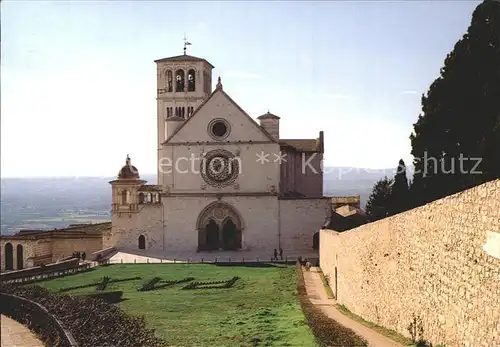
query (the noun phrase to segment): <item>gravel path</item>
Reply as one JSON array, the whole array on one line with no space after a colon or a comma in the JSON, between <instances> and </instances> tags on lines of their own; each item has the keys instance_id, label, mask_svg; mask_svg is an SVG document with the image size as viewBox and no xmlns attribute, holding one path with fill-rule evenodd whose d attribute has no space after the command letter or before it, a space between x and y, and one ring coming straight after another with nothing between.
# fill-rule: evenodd
<instances>
[{"instance_id":1,"label":"gravel path","mask_svg":"<svg viewBox=\"0 0 500 347\"><path fill-rule=\"evenodd\" d=\"M0 316L1 326L1 347L44 347L44 345L28 328L14 320L6 316L2 315Z\"/></svg>"},{"instance_id":2,"label":"gravel path","mask_svg":"<svg viewBox=\"0 0 500 347\"><path fill-rule=\"evenodd\" d=\"M313 304L321 308L325 314L332 319L352 330L367 341L370 347L402 347L404 346L386 337L348 317L343 314L335 308L336 302L334 299L329 299L326 293L321 277L316 268L312 267L310 271L303 271L306 288L306 290L310 299Z\"/></svg>"}]
</instances>

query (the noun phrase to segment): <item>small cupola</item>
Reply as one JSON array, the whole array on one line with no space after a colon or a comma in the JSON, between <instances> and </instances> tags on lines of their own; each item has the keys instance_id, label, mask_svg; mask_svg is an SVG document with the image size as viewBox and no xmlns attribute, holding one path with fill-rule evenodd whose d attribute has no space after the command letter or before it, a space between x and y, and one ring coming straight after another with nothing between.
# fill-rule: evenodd
<instances>
[{"instance_id":1,"label":"small cupola","mask_svg":"<svg viewBox=\"0 0 500 347\"><path fill-rule=\"evenodd\" d=\"M118 179L140 179L139 173L138 169L134 166L131 165L131 160L128 154L127 153L126 161L125 165L122 167L118 175Z\"/></svg>"},{"instance_id":2,"label":"small cupola","mask_svg":"<svg viewBox=\"0 0 500 347\"><path fill-rule=\"evenodd\" d=\"M257 118L260 122L260 126L276 140L278 141L279 139L279 123L280 117L277 116L273 114L268 111L267 113L262 115Z\"/></svg>"}]
</instances>

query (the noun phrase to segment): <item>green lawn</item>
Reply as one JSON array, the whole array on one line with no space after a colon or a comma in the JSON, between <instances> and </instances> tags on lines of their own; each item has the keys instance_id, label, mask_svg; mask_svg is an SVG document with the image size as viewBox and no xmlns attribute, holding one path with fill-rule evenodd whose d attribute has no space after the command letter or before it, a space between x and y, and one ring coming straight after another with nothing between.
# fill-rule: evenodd
<instances>
[{"instance_id":1,"label":"green lawn","mask_svg":"<svg viewBox=\"0 0 500 347\"><path fill-rule=\"evenodd\" d=\"M313 347L317 345L302 313L297 295L297 276L295 267L282 265L263 267L229 266L206 264L119 264L105 267L100 267L90 272L39 283L40 285L57 292L60 288L82 285L98 280L104 276L117 279L141 276L143 280L137 280L107 285L107 290L123 290L125 300L119 303L124 312L134 315L144 315L149 325L172 346L195 347L254 346L250 341L254 336L263 341L257 346L284 346ZM196 281L230 280L234 276L241 277L231 289L211 289L181 290L182 284L146 292L138 292L137 287L153 277L159 277L163 280L178 280L188 277L194 277ZM67 292L71 294L96 293L95 288L91 287Z\"/></svg>"}]
</instances>

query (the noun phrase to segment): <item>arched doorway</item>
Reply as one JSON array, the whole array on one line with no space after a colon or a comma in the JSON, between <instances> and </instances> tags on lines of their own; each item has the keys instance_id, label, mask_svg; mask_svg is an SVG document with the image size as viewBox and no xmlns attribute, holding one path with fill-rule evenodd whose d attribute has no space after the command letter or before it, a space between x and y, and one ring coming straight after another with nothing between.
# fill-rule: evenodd
<instances>
[{"instance_id":1,"label":"arched doorway","mask_svg":"<svg viewBox=\"0 0 500 347\"><path fill-rule=\"evenodd\" d=\"M241 233L238 232L236 225L229 216L224 222L222 228L222 248L229 250L235 250L241 248Z\"/></svg>"},{"instance_id":2,"label":"arched doorway","mask_svg":"<svg viewBox=\"0 0 500 347\"><path fill-rule=\"evenodd\" d=\"M236 250L242 248L242 235L243 225L242 220L239 214L233 207L226 203L218 201L207 206L200 214L197 221L198 237L198 250Z\"/></svg>"},{"instance_id":3,"label":"arched doorway","mask_svg":"<svg viewBox=\"0 0 500 347\"><path fill-rule=\"evenodd\" d=\"M319 232L316 232L313 236L313 249L318 250L319 250Z\"/></svg>"},{"instance_id":4,"label":"arched doorway","mask_svg":"<svg viewBox=\"0 0 500 347\"><path fill-rule=\"evenodd\" d=\"M13 247L11 243L6 243L4 248L5 252L5 270L13 270Z\"/></svg>"},{"instance_id":5,"label":"arched doorway","mask_svg":"<svg viewBox=\"0 0 500 347\"><path fill-rule=\"evenodd\" d=\"M219 227L216 222L212 219L211 218L205 228L206 236L206 249L209 250L217 250L219 247Z\"/></svg>"},{"instance_id":6,"label":"arched doorway","mask_svg":"<svg viewBox=\"0 0 500 347\"><path fill-rule=\"evenodd\" d=\"M144 235L140 235L138 238L138 248L140 249L144 249L146 248L145 243L146 243Z\"/></svg>"},{"instance_id":7,"label":"arched doorway","mask_svg":"<svg viewBox=\"0 0 500 347\"><path fill-rule=\"evenodd\" d=\"M17 255L17 270L19 270L23 269L23 247L20 243L17 247Z\"/></svg>"}]
</instances>

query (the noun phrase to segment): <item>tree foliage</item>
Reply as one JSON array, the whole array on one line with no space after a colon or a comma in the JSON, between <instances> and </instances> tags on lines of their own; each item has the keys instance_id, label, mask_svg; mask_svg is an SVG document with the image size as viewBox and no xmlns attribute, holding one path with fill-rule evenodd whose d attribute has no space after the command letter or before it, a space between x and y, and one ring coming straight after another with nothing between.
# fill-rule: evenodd
<instances>
[{"instance_id":1,"label":"tree foliage","mask_svg":"<svg viewBox=\"0 0 500 347\"><path fill-rule=\"evenodd\" d=\"M379 220L386 217L390 215L391 211L391 187L393 180L386 177L380 180L375 183L373 190L368 199L366 206L366 213L369 217L371 221Z\"/></svg>"},{"instance_id":2,"label":"tree foliage","mask_svg":"<svg viewBox=\"0 0 500 347\"><path fill-rule=\"evenodd\" d=\"M408 181L406 173L406 166L402 158L399 162L392 186L390 196L390 211L389 211L391 215L399 213L405 211L409 208L410 204L409 189Z\"/></svg>"},{"instance_id":3,"label":"tree foliage","mask_svg":"<svg viewBox=\"0 0 500 347\"><path fill-rule=\"evenodd\" d=\"M410 137L415 169L412 190L412 195L418 205L500 177L500 2L493 0L486 0L474 10L471 24L463 38L457 42L452 52L447 55L439 76L431 85L426 95L422 95L422 112L414 126L414 130Z\"/></svg>"}]
</instances>

